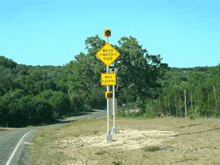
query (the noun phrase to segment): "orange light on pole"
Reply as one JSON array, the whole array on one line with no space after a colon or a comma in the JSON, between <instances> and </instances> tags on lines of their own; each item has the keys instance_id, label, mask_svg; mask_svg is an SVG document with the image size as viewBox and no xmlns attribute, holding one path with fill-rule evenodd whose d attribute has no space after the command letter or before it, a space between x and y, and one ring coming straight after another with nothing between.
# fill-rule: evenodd
<instances>
[{"instance_id":1,"label":"orange light on pole","mask_svg":"<svg viewBox=\"0 0 220 165\"><path fill-rule=\"evenodd\" d=\"M104 32L104 37L110 37L111 35L111 29L105 29Z\"/></svg>"},{"instance_id":2,"label":"orange light on pole","mask_svg":"<svg viewBox=\"0 0 220 165\"><path fill-rule=\"evenodd\" d=\"M105 97L106 99L111 98L112 98L112 92L110 91L105 91Z\"/></svg>"}]
</instances>

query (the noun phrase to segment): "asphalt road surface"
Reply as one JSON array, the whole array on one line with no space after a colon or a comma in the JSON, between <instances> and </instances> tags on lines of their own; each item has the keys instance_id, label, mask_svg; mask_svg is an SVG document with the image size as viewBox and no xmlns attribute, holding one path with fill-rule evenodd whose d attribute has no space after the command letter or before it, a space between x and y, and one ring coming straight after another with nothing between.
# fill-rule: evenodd
<instances>
[{"instance_id":1,"label":"asphalt road surface","mask_svg":"<svg viewBox=\"0 0 220 165\"><path fill-rule=\"evenodd\" d=\"M15 128L17 129L12 129L0 131L0 165L6 165L6 163L11 165L15 164L16 165L22 165L27 163L24 161L28 161L27 153L24 152L27 150L23 150L27 147L23 142L25 141L26 142L31 141L31 138L34 133L35 132L37 131L37 129L19 128ZM16 149L16 152L14 152L13 157L13 158L9 160L9 159L12 155L12 154L15 149ZM22 141L20 142L21 138L24 137ZM28 136L24 136L27 133ZM19 141L20 143L19 147L18 145ZM36 130L36 131L32 131L32 130ZM30 132L31 131L33 132ZM29 132L31 133L28 133ZM16 148L17 147L17 150Z\"/></svg>"},{"instance_id":2,"label":"asphalt road surface","mask_svg":"<svg viewBox=\"0 0 220 165\"><path fill-rule=\"evenodd\" d=\"M34 128L10 128L6 130L7 129L0 129L0 165L26 165L30 161L30 157L28 153L28 143L31 142L32 138L34 134L35 133L42 128L46 127L44 126L40 127ZM104 116L106 116L106 110L97 110L94 112L90 112L86 115L81 116L71 117L64 119L60 120L61 123L50 125L48 126L55 126L63 124L70 122L73 122L81 119L84 120L91 118L95 119L96 118L100 118Z\"/></svg>"}]
</instances>

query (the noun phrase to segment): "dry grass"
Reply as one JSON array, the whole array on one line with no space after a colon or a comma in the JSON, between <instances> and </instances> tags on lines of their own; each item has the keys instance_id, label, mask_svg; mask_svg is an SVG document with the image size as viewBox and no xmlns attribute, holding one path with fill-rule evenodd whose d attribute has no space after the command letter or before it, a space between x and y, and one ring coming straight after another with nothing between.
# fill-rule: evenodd
<instances>
[{"instance_id":1,"label":"dry grass","mask_svg":"<svg viewBox=\"0 0 220 165\"><path fill-rule=\"evenodd\" d=\"M0 127L0 131L12 131L16 129L14 128L10 128L4 127Z\"/></svg>"},{"instance_id":2,"label":"dry grass","mask_svg":"<svg viewBox=\"0 0 220 165\"><path fill-rule=\"evenodd\" d=\"M220 152L220 142L219 138L220 134L220 121L216 119L200 119L194 120L184 119L168 118L148 119L144 120L138 119L129 119L121 118L116 120L120 134L113 135L114 142L105 143L106 125L106 118L75 122L65 125L52 128L46 128L36 133L33 139L31 154L32 158L32 164L38 164L42 165L47 164L61 164L65 165L80 164L112 164L167 164L219 164L220 160L219 154Z\"/></svg>"}]
</instances>

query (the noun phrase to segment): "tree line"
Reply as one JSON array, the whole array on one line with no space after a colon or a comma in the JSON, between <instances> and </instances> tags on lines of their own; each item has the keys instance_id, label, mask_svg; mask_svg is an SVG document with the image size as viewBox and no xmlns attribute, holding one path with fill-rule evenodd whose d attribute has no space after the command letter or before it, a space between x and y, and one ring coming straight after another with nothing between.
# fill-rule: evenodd
<instances>
[{"instance_id":1,"label":"tree line","mask_svg":"<svg viewBox=\"0 0 220 165\"><path fill-rule=\"evenodd\" d=\"M106 42L97 35L89 37L85 40L85 46L88 53L80 53L70 62L62 66L34 66L19 64L3 56L0 56L0 125L5 126L5 125L18 127L30 125L38 125L44 123L50 123L62 117L73 115L93 109L106 109L106 101L104 94L106 87L100 85L100 74L105 72L105 66L95 55ZM169 68L168 64L162 63L162 59L160 55L152 55L138 42L136 38L130 36L121 38L114 47L119 51L121 55L112 67L118 68L117 78L116 95L119 107L123 104L140 107L142 115L149 116L156 116L162 113L169 115L180 116L183 112L183 91L187 90L187 106L189 114L209 115L213 115L213 108L216 108L215 115L218 116L218 110L220 101L218 96L220 92L219 87L219 66L213 67L197 67L192 70L189 68ZM213 99L215 103L213 107Z\"/></svg>"},{"instance_id":2,"label":"tree line","mask_svg":"<svg viewBox=\"0 0 220 165\"><path fill-rule=\"evenodd\" d=\"M149 100L148 105L153 112L154 110L154 115L157 116L162 114L170 116L183 117L188 117L192 119L199 117L219 117L220 115L219 108L220 110L220 65L213 67L205 67L202 69L198 70L198 66L195 70L178 69L180 70L174 69L169 71L161 78L159 80L162 86L162 90L160 95L157 99Z\"/></svg>"},{"instance_id":3,"label":"tree line","mask_svg":"<svg viewBox=\"0 0 220 165\"><path fill-rule=\"evenodd\" d=\"M0 55L0 124L5 126L6 124L9 126L18 126L37 125L43 123L50 123L63 115L67 115L72 113L70 106L70 101L68 97L65 84L61 83L63 76L61 76L63 71L63 67L43 66L36 66L36 67L18 64L12 60L6 58Z\"/></svg>"}]
</instances>

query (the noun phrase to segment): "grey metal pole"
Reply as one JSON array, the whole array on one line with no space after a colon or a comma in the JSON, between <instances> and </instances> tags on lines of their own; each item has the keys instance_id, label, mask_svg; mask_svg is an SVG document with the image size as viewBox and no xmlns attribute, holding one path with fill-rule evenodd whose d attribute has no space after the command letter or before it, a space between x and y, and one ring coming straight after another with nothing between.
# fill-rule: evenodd
<instances>
[{"instance_id":1,"label":"grey metal pole","mask_svg":"<svg viewBox=\"0 0 220 165\"><path fill-rule=\"evenodd\" d=\"M108 97L107 100L107 133L109 133L110 129L110 123L109 118L110 114L110 110L109 105L110 107L109 101L110 101ZM109 91L109 84L107 87L107 91Z\"/></svg>"},{"instance_id":2,"label":"grey metal pole","mask_svg":"<svg viewBox=\"0 0 220 165\"><path fill-rule=\"evenodd\" d=\"M109 102L109 98L107 98L107 131L106 138L106 142L112 141L112 135L110 131L110 124L109 115L110 117L109 108L109 104L110 106ZM109 71L109 67L107 65L106 67L106 73L110 72ZM109 85L107 85L107 91L109 91Z\"/></svg>"},{"instance_id":3,"label":"grey metal pole","mask_svg":"<svg viewBox=\"0 0 220 165\"><path fill-rule=\"evenodd\" d=\"M115 85L113 85L113 101L112 99L113 103L112 101L113 114L113 126L115 126Z\"/></svg>"},{"instance_id":4,"label":"grey metal pole","mask_svg":"<svg viewBox=\"0 0 220 165\"><path fill-rule=\"evenodd\" d=\"M112 100L113 104L112 103L113 111L113 122L112 133L117 134L118 134L118 131L116 126L115 117L115 85L113 85L113 102Z\"/></svg>"}]
</instances>

